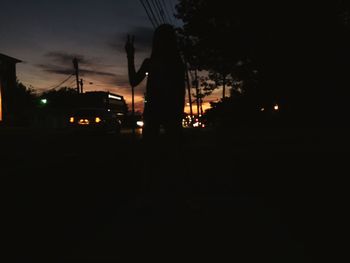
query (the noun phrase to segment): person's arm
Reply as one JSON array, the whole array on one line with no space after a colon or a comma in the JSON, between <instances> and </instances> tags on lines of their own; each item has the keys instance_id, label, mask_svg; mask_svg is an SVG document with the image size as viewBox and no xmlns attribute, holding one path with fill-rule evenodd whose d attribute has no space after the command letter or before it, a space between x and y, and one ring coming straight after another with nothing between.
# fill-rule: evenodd
<instances>
[{"instance_id":1,"label":"person's arm","mask_svg":"<svg viewBox=\"0 0 350 263\"><path fill-rule=\"evenodd\" d=\"M148 59L145 60L137 73L135 69L134 58L129 58L128 56L128 65L129 81L131 86L134 87L138 86L144 79L146 77L148 70Z\"/></svg>"},{"instance_id":2,"label":"person's arm","mask_svg":"<svg viewBox=\"0 0 350 263\"><path fill-rule=\"evenodd\" d=\"M143 63L141 67L138 72L136 72L134 58L135 51L134 44L134 38L133 36L130 40L130 36L128 36L128 39L125 48L127 54L128 64L128 71L130 86L135 87L141 83L144 79L145 78L148 71L148 60L146 59Z\"/></svg>"}]
</instances>

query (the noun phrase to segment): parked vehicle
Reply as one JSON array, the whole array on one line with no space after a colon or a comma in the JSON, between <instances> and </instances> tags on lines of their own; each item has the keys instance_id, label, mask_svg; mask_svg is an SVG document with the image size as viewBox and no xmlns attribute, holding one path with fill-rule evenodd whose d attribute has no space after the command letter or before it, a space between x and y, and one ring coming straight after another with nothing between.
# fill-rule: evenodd
<instances>
[{"instance_id":1,"label":"parked vehicle","mask_svg":"<svg viewBox=\"0 0 350 263\"><path fill-rule=\"evenodd\" d=\"M71 114L68 119L69 127L78 131L91 131L111 133L119 133L126 116L127 107L124 98L121 96L107 92L87 92L79 95L78 106Z\"/></svg>"}]
</instances>

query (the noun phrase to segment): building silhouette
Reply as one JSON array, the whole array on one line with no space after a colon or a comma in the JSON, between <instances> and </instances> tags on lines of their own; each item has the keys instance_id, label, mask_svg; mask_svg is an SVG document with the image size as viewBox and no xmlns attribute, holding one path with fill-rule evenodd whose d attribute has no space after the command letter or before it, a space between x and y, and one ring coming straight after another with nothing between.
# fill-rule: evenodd
<instances>
[{"instance_id":1,"label":"building silhouette","mask_svg":"<svg viewBox=\"0 0 350 263\"><path fill-rule=\"evenodd\" d=\"M11 116L11 110L14 106L9 104L14 101L9 99L10 94L10 90L15 88L16 84L16 64L22 62L17 59L0 53L0 122L6 122Z\"/></svg>"}]
</instances>

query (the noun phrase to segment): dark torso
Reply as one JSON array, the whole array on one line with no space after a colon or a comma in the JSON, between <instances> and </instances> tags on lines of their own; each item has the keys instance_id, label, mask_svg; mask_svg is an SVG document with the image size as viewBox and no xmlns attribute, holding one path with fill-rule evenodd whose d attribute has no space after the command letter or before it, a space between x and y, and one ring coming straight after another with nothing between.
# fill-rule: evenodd
<instances>
[{"instance_id":1,"label":"dark torso","mask_svg":"<svg viewBox=\"0 0 350 263\"><path fill-rule=\"evenodd\" d=\"M182 63L177 63L167 64L160 60L150 59L147 62L147 70L149 74L147 83L146 98L144 117L146 118L156 119L162 122L168 120L182 118L184 108L185 88L185 82L184 78L185 74Z\"/></svg>"}]
</instances>

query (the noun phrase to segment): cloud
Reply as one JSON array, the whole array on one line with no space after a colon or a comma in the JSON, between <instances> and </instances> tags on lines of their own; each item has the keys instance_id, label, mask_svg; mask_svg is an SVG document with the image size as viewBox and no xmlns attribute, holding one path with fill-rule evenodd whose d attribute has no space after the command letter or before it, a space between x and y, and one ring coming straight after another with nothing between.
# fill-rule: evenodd
<instances>
[{"instance_id":1,"label":"cloud","mask_svg":"<svg viewBox=\"0 0 350 263\"><path fill-rule=\"evenodd\" d=\"M87 58L85 55L68 53L61 51L48 52L43 56L49 60L47 64L42 64L35 65L44 71L44 72L61 75L68 75L74 73L73 64L73 58L77 58L79 62L79 71L81 76L91 76L112 77L116 77L116 74L110 72L105 68L111 68L111 65L104 65L100 63L101 59L95 58Z\"/></svg>"},{"instance_id":2,"label":"cloud","mask_svg":"<svg viewBox=\"0 0 350 263\"><path fill-rule=\"evenodd\" d=\"M67 69L69 68L64 68L59 66L53 65L37 64L39 65L35 65L44 71L48 73L51 73L61 75L66 75L73 74L74 72L73 68Z\"/></svg>"},{"instance_id":3,"label":"cloud","mask_svg":"<svg viewBox=\"0 0 350 263\"><path fill-rule=\"evenodd\" d=\"M122 34L116 35L113 39L108 41L107 44L109 47L117 51L124 53L124 48L127 37L127 35L131 35L135 36L135 46L136 52L146 52L150 50L152 45L152 40L154 31L153 29L149 27L145 27L141 26L142 27L135 27L133 28L128 32Z\"/></svg>"},{"instance_id":4,"label":"cloud","mask_svg":"<svg viewBox=\"0 0 350 263\"><path fill-rule=\"evenodd\" d=\"M90 59L85 58L83 55L77 54L71 54L59 51L55 51L53 52L49 52L44 55L45 57L49 58L54 62L59 64L62 65L72 64L73 59L76 58L77 58L80 64L83 65L89 65L93 64L93 61Z\"/></svg>"},{"instance_id":5,"label":"cloud","mask_svg":"<svg viewBox=\"0 0 350 263\"><path fill-rule=\"evenodd\" d=\"M42 64L36 65L44 71L50 73L61 75L67 75L72 74L74 73L73 66L71 67L73 68L68 68L56 65L48 64L49 65ZM79 71L82 76L88 76L86 75L93 76L112 77L116 77L116 74L104 71L91 70L89 69L81 68Z\"/></svg>"},{"instance_id":6,"label":"cloud","mask_svg":"<svg viewBox=\"0 0 350 263\"><path fill-rule=\"evenodd\" d=\"M123 75L119 75L115 74L112 78L105 79L104 82L105 84L117 86L120 88L129 88L130 86L129 81L127 76Z\"/></svg>"},{"instance_id":7,"label":"cloud","mask_svg":"<svg viewBox=\"0 0 350 263\"><path fill-rule=\"evenodd\" d=\"M107 90L114 89L118 92L129 94L131 90L127 72L123 69L122 71L117 69L113 66L101 63L102 59L94 58L94 59L78 54L70 54L59 51L47 53L44 55L47 61L47 64L43 63L38 64L35 66L47 73L67 76L75 73L73 66L72 60L75 56L79 61L79 72L81 77L88 83L91 83L85 88L109 89ZM142 96L144 92L144 87L143 85L134 90L137 95Z\"/></svg>"},{"instance_id":8,"label":"cloud","mask_svg":"<svg viewBox=\"0 0 350 263\"><path fill-rule=\"evenodd\" d=\"M81 73L84 77L84 75L88 75L103 76L112 77L117 76L113 73L102 71L91 70L85 69L80 69L80 75Z\"/></svg>"}]
</instances>

